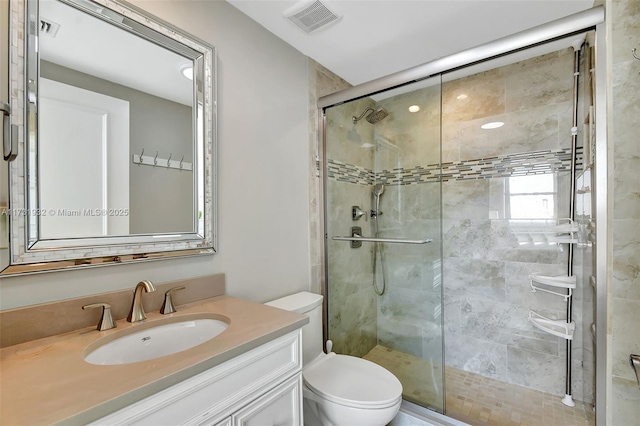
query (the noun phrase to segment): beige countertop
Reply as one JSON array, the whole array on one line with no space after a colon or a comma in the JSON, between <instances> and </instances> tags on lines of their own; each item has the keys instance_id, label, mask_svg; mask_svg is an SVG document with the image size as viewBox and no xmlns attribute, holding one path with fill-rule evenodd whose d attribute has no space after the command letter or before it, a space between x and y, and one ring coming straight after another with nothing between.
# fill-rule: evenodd
<instances>
[{"instance_id":1,"label":"beige countertop","mask_svg":"<svg viewBox=\"0 0 640 426\"><path fill-rule=\"evenodd\" d=\"M0 420L4 426L16 425L67 424L83 424L97 419L230 359L300 327L309 322L306 316L227 296L220 296L177 307L179 312L169 315L162 315L156 312L147 313L147 321L132 324L123 320L117 321L117 328L102 332L89 328L7 347L0 351ZM89 364L82 357L96 345L97 340L117 334L138 331L179 316L195 317L199 314L214 314L221 319L228 318L230 326L214 339L182 352L150 360L128 364L104 366Z\"/></svg>"}]
</instances>

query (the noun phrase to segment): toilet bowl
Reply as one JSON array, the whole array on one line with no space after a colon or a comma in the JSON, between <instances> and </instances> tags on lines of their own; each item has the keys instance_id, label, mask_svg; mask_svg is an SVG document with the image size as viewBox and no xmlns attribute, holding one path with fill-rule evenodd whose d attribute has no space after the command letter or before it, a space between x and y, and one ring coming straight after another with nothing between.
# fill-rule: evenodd
<instances>
[{"instance_id":1,"label":"toilet bowl","mask_svg":"<svg viewBox=\"0 0 640 426\"><path fill-rule=\"evenodd\" d=\"M330 353L319 357L316 361L303 369L303 380L304 386L303 395L322 426L337 425L385 425L395 417L402 401L402 387L399 381L392 373L376 364L360 358ZM312 422L307 422L305 416L305 425L314 426Z\"/></svg>"},{"instance_id":2,"label":"toilet bowl","mask_svg":"<svg viewBox=\"0 0 640 426\"><path fill-rule=\"evenodd\" d=\"M402 401L402 385L392 373L375 363L356 357L331 353L325 354L322 350L322 316L321 312L322 296L306 292L302 292L266 303L267 305L309 315L310 322L302 328L303 370L304 422L306 426L384 426L396 416Z\"/></svg>"}]
</instances>

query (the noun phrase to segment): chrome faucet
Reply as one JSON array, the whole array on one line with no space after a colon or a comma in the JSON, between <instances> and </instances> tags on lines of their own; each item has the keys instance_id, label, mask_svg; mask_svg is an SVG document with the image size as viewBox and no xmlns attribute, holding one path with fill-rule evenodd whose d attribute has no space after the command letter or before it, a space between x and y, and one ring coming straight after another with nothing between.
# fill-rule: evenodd
<instances>
[{"instance_id":1,"label":"chrome faucet","mask_svg":"<svg viewBox=\"0 0 640 426\"><path fill-rule=\"evenodd\" d=\"M138 283L135 288L133 300L131 309L129 314L127 318L127 321L132 323L140 321L147 319L146 318L142 302L142 291L144 288L145 292L153 292L156 290L153 284L149 280L145 280Z\"/></svg>"}]
</instances>

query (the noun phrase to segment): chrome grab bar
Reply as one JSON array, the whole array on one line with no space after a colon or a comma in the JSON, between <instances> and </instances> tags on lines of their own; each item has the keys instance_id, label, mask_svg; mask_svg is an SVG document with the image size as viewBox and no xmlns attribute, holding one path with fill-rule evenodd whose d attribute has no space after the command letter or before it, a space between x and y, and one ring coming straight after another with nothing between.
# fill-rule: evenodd
<instances>
[{"instance_id":1,"label":"chrome grab bar","mask_svg":"<svg viewBox=\"0 0 640 426\"><path fill-rule=\"evenodd\" d=\"M332 237L332 240L341 241L355 241L368 242L391 243L417 244L424 244L432 242L434 240L430 239L415 240L392 238L377 238L363 237L359 234L355 234L350 237L342 237L336 236Z\"/></svg>"}]
</instances>

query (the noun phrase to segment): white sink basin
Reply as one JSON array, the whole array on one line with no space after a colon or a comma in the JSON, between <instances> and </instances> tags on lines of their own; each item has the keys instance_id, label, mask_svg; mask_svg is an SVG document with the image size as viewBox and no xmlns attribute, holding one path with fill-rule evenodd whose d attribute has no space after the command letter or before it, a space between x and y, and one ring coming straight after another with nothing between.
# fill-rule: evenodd
<instances>
[{"instance_id":1,"label":"white sink basin","mask_svg":"<svg viewBox=\"0 0 640 426\"><path fill-rule=\"evenodd\" d=\"M86 362L99 365L112 365L125 364L148 360L169 355L183 351L209 341L221 333L228 327L229 323L217 319L199 318L190 320L184 320L148 327L142 330L125 335L98 346L95 350L91 350L84 358Z\"/></svg>"}]
</instances>

